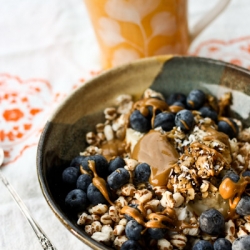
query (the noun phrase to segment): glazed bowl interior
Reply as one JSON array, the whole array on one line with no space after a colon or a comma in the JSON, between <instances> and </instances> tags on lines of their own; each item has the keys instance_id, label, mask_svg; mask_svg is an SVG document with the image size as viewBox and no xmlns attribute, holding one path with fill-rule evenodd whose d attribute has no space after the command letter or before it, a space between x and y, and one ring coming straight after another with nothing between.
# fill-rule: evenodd
<instances>
[{"instance_id":1,"label":"glazed bowl interior","mask_svg":"<svg viewBox=\"0 0 250 250\"><path fill-rule=\"evenodd\" d=\"M233 99L233 103L231 107L231 114L233 117L240 118L246 126L250 126L250 72L242 68L219 61L204 58L190 57L177 57L162 56L139 60L139 61L116 68L110 70L94 78L79 88L66 99L54 113L52 117L48 120L40 138L37 154L37 169L38 177L43 194L49 205L55 214L68 229L82 241L94 249L111 249L93 240L85 233L83 228L77 225L76 218L67 211L64 205L64 198L67 192L61 180L62 171L69 166L70 161L86 148L85 135L88 132L94 130L97 123L104 121L103 110L107 107L113 106L115 102L116 97L122 94L131 94L136 100L140 97L145 89L149 87L164 94L166 96L174 92L181 92L186 94L193 89L198 88L217 97L221 96L224 92L232 92Z\"/></svg>"}]
</instances>

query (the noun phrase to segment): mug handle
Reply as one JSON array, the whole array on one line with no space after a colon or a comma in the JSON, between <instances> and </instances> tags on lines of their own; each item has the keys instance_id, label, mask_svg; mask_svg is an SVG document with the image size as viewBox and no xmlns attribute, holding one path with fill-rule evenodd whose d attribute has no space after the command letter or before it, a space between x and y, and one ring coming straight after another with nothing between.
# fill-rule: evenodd
<instances>
[{"instance_id":1,"label":"mug handle","mask_svg":"<svg viewBox=\"0 0 250 250\"><path fill-rule=\"evenodd\" d=\"M224 10L227 6L229 4L230 0L219 0L217 4L207 13L205 15L205 17L204 17L196 23L190 32L190 42L192 42L203 30L205 28Z\"/></svg>"}]
</instances>

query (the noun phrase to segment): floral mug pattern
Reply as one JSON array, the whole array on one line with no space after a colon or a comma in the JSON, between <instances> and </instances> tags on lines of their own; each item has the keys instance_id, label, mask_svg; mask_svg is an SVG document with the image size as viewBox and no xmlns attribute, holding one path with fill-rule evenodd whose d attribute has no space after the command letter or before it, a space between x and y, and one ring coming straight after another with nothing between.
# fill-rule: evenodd
<instances>
[{"instance_id":1,"label":"floral mug pattern","mask_svg":"<svg viewBox=\"0 0 250 250\"><path fill-rule=\"evenodd\" d=\"M129 62L143 57L154 56L164 54L186 54L188 48L190 43L190 34L188 29L187 10L187 0L95 0L85 0L86 5L101 49L102 59L104 68L108 68ZM230 0L222 0L220 8L213 12L213 16L218 15ZM192 33L196 36L211 20L204 19L202 25L198 25L197 31Z\"/></svg>"},{"instance_id":2,"label":"floral mug pattern","mask_svg":"<svg viewBox=\"0 0 250 250\"><path fill-rule=\"evenodd\" d=\"M90 13L92 20L102 53L104 55L103 62L105 68L107 68L132 61L133 60L149 56L170 53L168 52L182 53L186 52L189 43L188 38L186 15L186 0L176 0L176 6L172 6L173 2L164 5L162 0L108 0L101 3L97 0L85 1L90 10L98 9L101 13L98 17L94 11Z\"/></svg>"}]
</instances>

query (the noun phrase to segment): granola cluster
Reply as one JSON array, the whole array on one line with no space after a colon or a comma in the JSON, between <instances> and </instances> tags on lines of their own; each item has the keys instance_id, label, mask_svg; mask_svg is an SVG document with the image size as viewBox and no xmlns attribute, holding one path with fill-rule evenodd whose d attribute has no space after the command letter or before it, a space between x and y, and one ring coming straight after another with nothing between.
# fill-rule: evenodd
<instances>
[{"instance_id":1,"label":"granola cluster","mask_svg":"<svg viewBox=\"0 0 250 250\"><path fill-rule=\"evenodd\" d=\"M105 122L96 124L96 130L86 134L86 140L89 145L80 155L85 156L104 154L103 144L125 142L124 150L118 150L104 156L109 160L118 155L124 159L126 165L124 167L130 174L130 181L116 190L116 198L111 205L104 204L90 205L83 213L79 213L78 223L92 239L119 250L123 243L128 240L125 230L128 219L123 211L123 207L137 205L143 213L143 217L139 217L144 225L156 221L160 223L164 221L167 228L166 236L161 239L151 239L149 249L169 250L174 249L191 249L195 242L202 239L214 242L218 236L212 236L201 231L199 225L199 215L208 208L215 208L223 214L226 218L238 193L228 199L224 199L219 192L219 188L224 176L231 171L240 175L242 171L250 170L250 128L242 128L241 121L234 119L239 129L238 137L231 139L219 132L216 124L212 119L202 117L199 111L192 111L195 123L191 131L186 132L175 126L171 131L165 132L160 128L156 128L173 144L179 155L177 162L172 167L168 177L167 185L163 186L152 185L148 183L134 183L135 168L140 163L131 157L131 153L137 143L145 134L129 129L129 117L134 104L131 95L122 95L117 98L117 107L109 107L104 110ZM232 216L225 220L225 238L232 243L239 237L250 234L250 215L242 216ZM144 98L152 97L164 100L163 95L148 88L144 94ZM225 109L229 105L230 94L225 94L219 101L219 105ZM244 193L249 188L246 180ZM215 101L209 95L211 105ZM176 221L181 222L177 226Z\"/></svg>"}]
</instances>

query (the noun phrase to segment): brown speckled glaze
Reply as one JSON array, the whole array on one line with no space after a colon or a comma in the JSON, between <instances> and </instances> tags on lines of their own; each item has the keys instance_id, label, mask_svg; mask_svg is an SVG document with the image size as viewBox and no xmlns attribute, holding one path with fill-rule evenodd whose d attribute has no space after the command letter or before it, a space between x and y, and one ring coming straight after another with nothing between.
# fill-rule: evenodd
<instances>
[{"instance_id":1,"label":"brown speckled glaze","mask_svg":"<svg viewBox=\"0 0 250 250\"><path fill-rule=\"evenodd\" d=\"M93 129L96 123L104 120L102 112L105 107L112 106L117 96L124 93L133 95L135 98L139 98L145 89L151 86L152 89L162 92L166 96L173 92L182 92L187 94L191 89L198 88L215 96L221 96L222 93L232 91L233 97L233 104L231 110L232 116L242 119L246 125L250 126L250 71L227 63L210 59L194 57L160 56L140 60L131 64L118 67L110 70L94 78L78 89L72 94L60 105L46 125L41 135L38 147L37 156L37 171L40 184L44 197L55 214L66 227L69 230L81 240L94 249L111 249L98 243L85 234L84 230L78 226L74 217L68 213L64 206L64 199L66 192L61 181L61 174L63 169L67 167L71 159L76 156L86 147L85 134Z\"/></svg>"}]
</instances>

